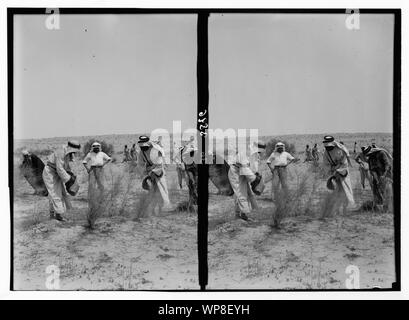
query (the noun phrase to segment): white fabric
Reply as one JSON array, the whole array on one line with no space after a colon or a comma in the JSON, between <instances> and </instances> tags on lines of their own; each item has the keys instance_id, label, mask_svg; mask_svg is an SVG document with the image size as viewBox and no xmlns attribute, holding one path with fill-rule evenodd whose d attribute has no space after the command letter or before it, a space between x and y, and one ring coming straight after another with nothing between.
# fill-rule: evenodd
<instances>
[{"instance_id":1,"label":"white fabric","mask_svg":"<svg viewBox=\"0 0 409 320\"><path fill-rule=\"evenodd\" d=\"M63 145L63 149L64 155L66 155L70 153L78 153L80 150L76 148L73 148L69 146L65 145Z\"/></svg>"},{"instance_id":2,"label":"white fabric","mask_svg":"<svg viewBox=\"0 0 409 320\"><path fill-rule=\"evenodd\" d=\"M45 184L48 191L48 197L50 205L50 211L58 214L62 214L66 212L66 210L70 208L70 203L63 183L58 175L55 170L54 170L48 166L45 166L43 172L43 179Z\"/></svg>"},{"instance_id":3,"label":"white fabric","mask_svg":"<svg viewBox=\"0 0 409 320\"><path fill-rule=\"evenodd\" d=\"M269 157L267 161L267 163L271 163L274 166L286 166L288 165L290 161L294 160L294 157L289 153L285 151L284 151L281 153L274 151Z\"/></svg>"},{"instance_id":4,"label":"white fabric","mask_svg":"<svg viewBox=\"0 0 409 320\"><path fill-rule=\"evenodd\" d=\"M65 157L65 148L61 151L57 151L50 155L47 162L54 166L53 168L48 165L45 166L43 172L43 179L46 186L48 192L48 196L50 203L50 209L56 213L63 214L70 206L69 200L68 200L64 184L69 181L71 176L67 172L67 170L70 170L69 164Z\"/></svg>"},{"instance_id":5,"label":"white fabric","mask_svg":"<svg viewBox=\"0 0 409 320\"><path fill-rule=\"evenodd\" d=\"M169 195L167 187L166 176L167 175L163 174L162 177L156 177L155 175L154 179L156 180L156 185L163 201L164 208L165 207L170 207L171 205L170 198L169 200Z\"/></svg>"},{"instance_id":6,"label":"white fabric","mask_svg":"<svg viewBox=\"0 0 409 320\"><path fill-rule=\"evenodd\" d=\"M174 157L174 162L177 164L183 164L181 163L188 164L192 164L194 160L194 157L191 157L190 154L193 150L195 152L198 150L196 145L193 143L189 143L184 146L178 147L176 153Z\"/></svg>"},{"instance_id":7,"label":"white fabric","mask_svg":"<svg viewBox=\"0 0 409 320\"><path fill-rule=\"evenodd\" d=\"M108 155L101 151L97 153L93 152L89 152L86 156L83 161L83 164L88 164L91 166L100 166L104 165L105 162L111 160L111 159Z\"/></svg>"},{"instance_id":8,"label":"white fabric","mask_svg":"<svg viewBox=\"0 0 409 320\"><path fill-rule=\"evenodd\" d=\"M163 201L163 209L170 208L171 204L167 187L166 174L165 170L163 166L164 163L163 158L163 149L156 144L152 143L152 147L146 152L142 151L140 152L140 156L138 158L139 165L145 165L144 171L145 175L150 175L154 181L156 186L151 191L151 195L154 199L159 194ZM154 170L157 168L162 168L163 173L161 177L159 177L155 174L151 174L152 170ZM151 162L152 166L147 161L147 160Z\"/></svg>"},{"instance_id":9,"label":"white fabric","mask_svg":"<svg viewBox=\"0 0 409 320\"><path fill-rule=\"evenodd\" d=\"M175 164L180 165L182 164L181 157L181 155L183 147L177 147L176 144L174 150L176 150L176 152L174 152L173 160Z\"/></svg>"},{"instance_id":10,"label":"white fabric","mask_svg":"<svg viewBox=\"0 0 409 320\"><path fill-rule=\"evenodd\" d=\"M198 150L195 144L191 143L189 143L189 144L185 146L182 152L182 159L184 163L188 164L192 164L194 160L194 157L191 157L190 153L193 151L194 152L196 152Z\"/></svg>"},{"instance_id":11,"label":"white fabric","mask_svg":"<svg viewBox=\"0 0 409 320\"><path fill-rule=\"evenodd\" d=\"M244 152L238 152L235 157L233 164L234 165L239 168L239 175L242 176L246 176L250 183L256 179L254 172L251 168L257 166L255 163L256 158L254 156L248 157L246 153Z\"/></svg>"},{"instance_id":12,"label":"white fabric","mask_svg":"<svg viewBox=\"0 0 409 320\"><path fill-rule=\"evenodd\" d=\"M67 170L71 170L70 169L68 162L65 158L65 155L67 155L65 146L62 151L56 151L51 154L47 159L47 163L51 163L55 168L57 175L59 176L63 183L65 183L70 180L71 176L67 173Z\"/></svg>"},{"instance_id":13,"label":"white fabric","mask_svg":"<svg viewBox=\"0 0 409 320\"><path fill-rule=\"evenodd\" d=\"M349 206L352 207L356 206L355 205L355 203L353 193L352 185L350 180L350 176L349 175L344 178L341 178L340 181L340 185L343 192L344 193Z\"/></svg>"},{"instance_id":14,"label":"white fabric","mask_svg":"<svg viewBox=\"0 0 409 320\"><path fill-rule=\"evenodd\" d=\"M336 173L341 174L337 178L337 188L335 192L336 197L338 201L336 205L337 206L348 204L351 208L355 206L355 201L354 201L352 185L350 180L349 165L349 161L348 150L341 144L337 144L335 148L329 151L326 150L324 154L323 165L327 169L328 173L332 175Z\"/></svg>"},{"instance_id":15,"label":"white fabric","mask_svg":"<svg viewBox=\"0 0 409 320\"><path fill-rule=\"evenodd\" d=\"M259 167L260 157L258 153L258 151L254 152L250 155L249 160L250 164L250 168L254 173L259 172Z\"/></svg>"},{"instance_id":16,"label":"white fabric","mask_svg":"<svg viewBox=\"0 0 409 320\"><path fill-rule=\"evenodd\" d=\"M151 143L152 148L149 151L149 158L152 163L158 165L163 165L165 161L164 160L165 155L164 150L161 146L155 143Z\"/></svg>"},{"instance_id":17,"label":"white fabric","mask_svg":"<svg viewBox=\"0 0 409 320\"><path fill-rule=\"evenodd\" d=\"M252 209L256 209L258 208L256 200L249 184L250 180L251 182L250 176L244 175L242 173L242 167L231 166L228 173L228 178L234 192L234 195L236 210L246 214L250 213ZM252 171L247 167L249 173ZM252 176L255 178L254 173Z\"/></svg>"}]
</instances>

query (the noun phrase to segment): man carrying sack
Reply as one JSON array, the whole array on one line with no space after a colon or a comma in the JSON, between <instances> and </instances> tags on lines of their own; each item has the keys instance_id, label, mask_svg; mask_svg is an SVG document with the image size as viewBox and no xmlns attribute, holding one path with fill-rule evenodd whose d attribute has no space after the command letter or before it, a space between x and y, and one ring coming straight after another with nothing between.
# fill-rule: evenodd
<instances>
[{"instance_id":1,"label":"man carrying sack","mask_svg":"<svg viewBox=\"0 0 409 320\"><path fill-rule=\"evenodd\" d=\"M248 220L248 214L254 209L259 209L254 194L261 194L262 190L259 188L262 183L262 178L258 171L259 152L264 152L266 145L260 143L255 147L251 147L245 152L237 152L235 157L229 168L228 175L230 184L234 192L235 210L239 218L244 220Z\"/></svg>"},{"instance_id":2,"label":"man carrying sack","mask_svg":"<svg viewBox=\"0 0 409 320\"><path fill-rule=\"evenodd\" d=\"M365 189L365 180L368 180L369 184L369 185L372 189L372 179L369 170L369 164L368 164L366 156L364 155L364 151L365 147L361 147L362 152L358 153L359 154L355 157L355 161L359 164L360 177L362 188Z\"/></svg>"},{"instance_id":3,"label":"man carrying sack","mask_svg":"<svg viewBox=\"0 0 409 320\"><path fill-rule=\"evenodd\" d=\"M140 136L139 138L138 145L141 151L138 159L138 163L144 166L146 176L143 181L143 188L149 190L151 205L153 210L158 204L162 212L170 212L175 210L170 201L169 198L166 179L166 174L164 168L164 151L162 147L157 144L150 141L149 137L145 136Z\"/></svg>"},{"instance_id":4,"label":"man carrying sack","mask_svg":"<svg viewBox=\"0 0 409 320\"><path fill-rule=\"evenodd\" d=\"M76 180L76 176L72 172L70 165L70 162L74 162L74 154L80 151L80 144L76 141L70 141L60 149L52 153L49 157L43 171L43 179L48 192L48 195L50 207L50 218L54 218L57 220L62 221L67 220L62 216L67 210L72 208L69 200L67 196L67 192L73 196L78 192L79 186Z\"/></svg>"},{"instance_id":5,"label":"man carrying sack","mask_svg":"<svg viewBox=\"0 0 409 320\"><path fill-rule=\"evenodd\" d=\"M386 150L382 148L370 146L368 146L363 149L363 153L368 160L369 170L371 174L372 180L372 187L374 203L379 209L387 211L390 204L391 204L387 196L388 188L391 188L393 179L392 174L392 162L393 160L391 154Z\"/></svg>"},{"instance_id":6,"label":"man carrying sack","mask_svg":"<svg viewBox=\"0 0 409 320\"><path fill-rule=\"evenodd\" d=\"M323 164L330 176L327 182L327 188L333 191L333 195L332 210L340 211L342 209L345 214L347 209L356 209L356 205L354 200L353 191L350 179L349 168L351 164L349 157L349 152L345 146L337 141L331 136L325 136L323 142L325 150L323 157Z\"/></svg>"}]
</instances>

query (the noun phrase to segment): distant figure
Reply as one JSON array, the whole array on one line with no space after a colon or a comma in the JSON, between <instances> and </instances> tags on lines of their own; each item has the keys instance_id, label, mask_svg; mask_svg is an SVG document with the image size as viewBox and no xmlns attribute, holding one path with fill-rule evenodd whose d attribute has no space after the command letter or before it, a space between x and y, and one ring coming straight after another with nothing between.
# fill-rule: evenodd
<instances>
[{"instance_id":1,"label":"distant figure","mask_svg":"<svg viewBox=\"0 0 409 320\"><path fill-rule=\"evenodd\" d=\"M173 159L173 160L176 165L176 170L178 179L178 183L181 190L183 187L183 180L185 180L187 181L186 173L185 172L184 165L182 161L182 153L184 148L183 146L177 147L175 141L175 146L174 150L176 151L174 156Z\"/></svg>"},{"instance_id":2,"label":"distant figure","mask_svg":"<svg viewBox=\"0 0 409 320\"><path fill-rule=\"evenodd\" d=\"M21 172L27 181L33 188L35 191L35 195L47 196L48 192L43 180L42 175L44 167L44 164L40 158L26 150L23 150L22 153L23 157L23 161L20 167Z\"/></svg>"},{"instance_id":3,"label":"distant figure","mask_svg":"<svg viewBox=\"0 0 409 320\"><path fill-rule=\"evenodd\" d=\"M367 159L363 152L365 148L366 147L361 147L362 152L358 153L359 154L355 157L355 161L359 164L359 168L361 181L362 188L365 189L365 180L368 180L370 186L372 189L372 179L369 170L369 165L367 161Z\"/></svg>"},{"instance_id":4,"label":"distant figure","mask_svg":"<svg viewBox=\"0 0 409 320\"><path fill-rule=\"evenodd\" d=\"M376 139L371 139L371 147L374 148L378 148L376 144Z\"/></svg>"},{"instance_id":5,"label":"distant figure","mask_svg":"<svg viewBox=\"0 0 409 320\"><path fill-rule=\"evenodd\" d=\"M131 160L136 161L137 159L136 148L136 144L133 144L131 149L130 150L130 156Z\"/></svg>"},{"instance_id":6,"label":"distant figure","mask_svg":"<svg viewBox=\"0 0 409 320\"><path fill-rule=\"evenodd\" d=\"M74 195L78 192L79 186L76 181L76 177L72 172L70 165L70 162L74 162L74 154L80 152L80 144L76 141L68 141L67 145L64 145L61 149L54 152L49 156L43 171L43 179L47 189L48 193L50 208L50 217L60 221L66 220L63 216L67 209L71 209L71 204L67 196L67 191L70 195Z\"/></svg>"},{"instance_id":7,"label":"distant figure","mask_svg":"<svg viewBox=\"0 0 409 320\"><path fill-rule=\"evenodd\" d=\"M316 143L315 143L313 148L312 149L312 157L314 161L314 162L318 162L319 160L319 151Z\"/></svg>"},{"instance_id":8,"label":"distant figure","mask_svg":"<svg viewBox=\"0 0 409 320\"><path fill-rule=\"evenodd\" d=\"M194 161L195 152L197 152L197 146L195 142L194 136L191 136L190 139L183 147L180 151L181 159L182 164L183 162L183 168L185 172L186 183L188 187L189 193L189 202L188 206L190 207L197 204L198 195L197 192L197 181L198 175L197 170L197 166Z\"/></svg>"},{"instance_id":9,"label":"distant figure","mask_svg":"<svg viewBox=\"0 0 409 320\"><path fill-rule=\"evenodd\" d=\"M382 148L369 146L364 148L363 153L368 160L369 170L372 176L372 188L374 200L375 205L382 206L387 211L389 203L387 203L385 195L386 191L387 183L391 184L392 180L392 157L388 151Z\"/></svg>"},{"instance_id":10,"label":"distant figure","mask_svg":"<svg viewBox=\"0 0 409 320\"><path fill-rule=\"evenodd\" d=\"M123 162L131 161L130 160L130 152L127 145L125 145L124 148L123 154L124 152L124 157Z\"/></svg>"},{"instance_id":11,"label":"distant figure","mask_svg":"<svg viewBox=\"0 0 409 320\"><path fill-rule=\"evenodd\" d=\"M275 146L274 150L267 160L267 164L271 171L273 176L272 183L272 195L273 201L277 201L279 194L278 194L280 186L285 195L287 195L289 190L288 183L288 179L287 166L296 160L290 153L285 151L285 146L283 142L278 142Z\"/></svg>"},{"instance_id":12,"label":"distant figure","mask_svg":"<svg viewBox=\"0 0 409 320\"><path fill-rule=\"evenodd\" d=\"M339 212L341 208L345 214L347 208L356 209L350 177L349 167L351 165L347 148L339 142L335 141L334 137L330 136L325 136L323 142L325 149L323 160L324 167L328 170L329 177L327 184L328 189L333 190L333 200L331 203L332 207L330 211L334 210Z\"/></svg>"},{"instance_id":13,"label":"distant figure","mask_svg":"<svg viewBox=\"0 0 409 320\"><path fill-rule=\"evenodd\" d=\"M313 161L312 152L309 146L310 145L306 145L305 154L305 158L304 162L308 162Z\"/></svg>"},{"instance_id":14,"label":"distant figure","mask_svg":"<svg viewBox=\"0 0 409 320\"><path fill-rule=\"evenodd\" d=\"M186 140L182 142L182 146L178 147L175 155L174 156L174 161L176 164L176 171L177 169L179 187L182 189L182 184L183 178L186 182L188 188L190 183L192 187L188 189L192 191L196 188L197 181L196 177L197 173L196 170L196 166L193 160L194 154L197 150L197 147L194 140L194 136L191 136L187 142ZM198 195L192 195L195 202Z\"/></svg>"},{"instance_id":15,"label":"distant figure","mask_svg":"<svg viewBox=\"0 0 409 320\"><path fill-rule=\"evenodd\" d=\"M88 195L89 209L91 214L95 214L99 209L102 205L105 187L105 180L104 171L103 167L112 160L109 156L102 151L101 143L95 142L92 145L91 150L86 156L82 162L88 174Z\"/></svg>"},{"instance_id":16,"label":"distant figure","mask_svg":"<svg viewBox=\"0 0 409 320\"><path fill-rule=\"evenodd\" d=\"M353 153L356 154L357 142L354 142L354 148Z\"/></svg>"}]
</instances>

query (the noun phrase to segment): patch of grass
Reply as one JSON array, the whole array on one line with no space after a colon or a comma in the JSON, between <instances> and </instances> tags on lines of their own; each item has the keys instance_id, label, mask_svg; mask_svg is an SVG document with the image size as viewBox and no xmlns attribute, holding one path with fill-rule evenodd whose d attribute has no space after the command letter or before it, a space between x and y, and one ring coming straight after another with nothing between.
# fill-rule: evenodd
<instances>
[{"instance_id":1,"label":"patch of grass","mask_svg":"<svg viewBox=\"0 0 409 320\"><path fill-rule=\"evenodd\" d=\"M97 219L105 212L109 212L109 216L122 215L136 210L130 204L130 200L132 193L132 189L136 182L137 178L137 171L134 163L130 162L125 164L124 172L116 175L112 169L108 172L107 177L108 184L107 189L99 203L93 210L88 210L87 216L88 228L92 230L95 226Z\"/></svg>"},{"instance_id":2,"label":"patch of grass","mask_svg":"<svg viewBox=\"0 0 409 320\"><path fill-rule=\"evenodd\" d=\"M244 274L244 278L256 278L261 277L264 271L259 259L254 259L256 260L248 261L248 262L246 266L242 269L242 271Z\"/></svg>"},{"instance_id":3,"label":"patch of grass","mask_svg":"<svg viewBox=\"0 0 409 320\"><path fill-rule=\"evenodd\" d=\"M349 259L349 260L353 260L361 256L355 253L348 253L343 256Z\"/></svg>"},{"instance_id":4,"label":"patch of grass","mask_svg":"<svg viewBox=\"0 0 409 320\"><path fill-rule=\"evenodd\" d=\"M327 218L331 216L332 216L336 202L336 197L333 193L329 193L324 196L324 197L320 199L320 218L323 219Z\"/></svg>"},{"instance_id":5,"label":"patch of grass","mask_svg":"<svg viewBox=\"0 0 409 320\"><path fill-rule=\"evenodd\" d=\"M272 226L276 228L280 228L281 221L284 217L295 216L305 212L305 208L303 212L301 208L305 207L305 202L302 198L309 192L307 187L309 174L306 173L302 175L297 174L297 180L298 180L296 188L287 192L281 189L278 195L275 195L275 202L276 208L273 214L272 222Z\"/></svg>"}]
</instances>

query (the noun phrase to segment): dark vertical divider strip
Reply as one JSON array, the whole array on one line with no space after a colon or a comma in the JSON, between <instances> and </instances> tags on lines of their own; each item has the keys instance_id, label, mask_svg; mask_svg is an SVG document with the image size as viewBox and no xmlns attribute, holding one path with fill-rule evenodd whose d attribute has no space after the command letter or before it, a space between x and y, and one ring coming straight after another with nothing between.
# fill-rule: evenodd
<instances>
[{"instance_id":1,"label":"dark vertical divider strip","mask_svg":"<svg viewBox=\"0 0 409 320\"><path fill-rule=\"evenodd\" d=\"M209 113L208 115L209 93L208 84L209 84L208 61L208 20L209 14L206 12L201 12L198 14L197 31L197 89L198 117L197 128L199 132L199 137L201 141L198 141L198 145L201 146L201 164L198 164L198 231L197 235L198 251L198 272L200 289L205 290L208 283L208 263L207 259L208 253L208 240L207 236L208 228L208 181L209 175L208 166L205 162L206 158L206 152L207 148L205 147L207 142L205 129L208 125Z\"/></svg>"},{"instance_id":2,"label":"dark vertical divider strip","mask_svg":"<svg viewBox=\"0 0 409 320\"><path fill-rule=\"evenodd\" d=\"M393 160L394 198L394 215L395 237L395 259L396 281L393 285L393 289L397 290L401 290L401 225L401 196L400 192L401 188L401 119L401 11L399 10L395 13L394 30L394 38L393 81Z\"/></svg>"},{"instance_id":3,"label":"dark vertical divider strip","mask_svg":"<svg viewBox=\"0 0 409 320\"><path fill-rule=\"evenodd\" d=\"M14 248L13 244L14 232L14 198L13 193L14 189L13 162L13 154L14 148L13 143L14 135L13 112L13 105L14 101L13 92L13 88L14 84L13 79L13 50L14 46L13 41L13 21L14 15L11 8L7 8L7 39L8 45L7 49L8 71L8 153L9 178L10 212L10 222L11 226L10 237L10 290L13 290L14 268Z\"/></svg>"}]
</instances>

